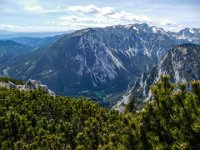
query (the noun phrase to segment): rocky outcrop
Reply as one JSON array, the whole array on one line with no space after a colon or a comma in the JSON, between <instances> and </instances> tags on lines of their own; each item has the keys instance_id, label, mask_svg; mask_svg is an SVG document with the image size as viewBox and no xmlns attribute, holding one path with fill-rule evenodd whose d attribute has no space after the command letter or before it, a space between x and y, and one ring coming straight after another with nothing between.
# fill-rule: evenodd
<instances>
[{"instance_id":1,"label":"rocky outcrop","mask_svg":"<svg viewBox=\"0 0 200 150\"><path fill-rule=\"evenodd\" d=\"M43 92L52 96L55 96L55 93L51 90L45 85L40 82L41 81L31 80L30 79L25 83L27 84L21 85L17 85L11 82L12 81L6 82L0 82L0 86L3 87L10 89L16 88L16 89L28 91L35 90L42 90Z\"/></svg>"}]
</instances>

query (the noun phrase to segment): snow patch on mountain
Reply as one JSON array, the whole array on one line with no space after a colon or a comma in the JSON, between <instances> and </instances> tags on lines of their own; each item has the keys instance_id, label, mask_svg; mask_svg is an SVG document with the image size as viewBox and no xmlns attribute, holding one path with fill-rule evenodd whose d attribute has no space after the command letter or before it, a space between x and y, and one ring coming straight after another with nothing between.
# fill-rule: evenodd
<instances>
[{"instance_id":1,"label":"snow patch on mountain","mask_svg":"<svg viewBox=\"0 0 200 150\"><path fill-rule=\"evenodd\" d=\"M8 67L4 69L3 69L2 73L3 72L2 76L9 76L8 70L9 72L10 67Z\"/></svg>"}]
</instances>

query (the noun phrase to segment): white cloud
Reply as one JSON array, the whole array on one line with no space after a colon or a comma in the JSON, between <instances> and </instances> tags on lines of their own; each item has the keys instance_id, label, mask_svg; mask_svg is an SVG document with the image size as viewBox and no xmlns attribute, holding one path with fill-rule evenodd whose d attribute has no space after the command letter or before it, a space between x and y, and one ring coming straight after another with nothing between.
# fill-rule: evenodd
<instances>
[{"instance_id":1,"label":"white cloud","mask_svg":"<svg viewBox=\"0 0 200 150\"><path fill-rule=\"evenodd\" d=\"M171 27L175 27L180 26L175 22L171 21L167 19L161 19L160 25L163 26Z\"/></svg>"},{"instance_id":2,"label":"white cloud","mask_svg":"<svg viewBox=\"0 0 200 150\"><path fill-rule=\"evenodd\" d=\"M107 16L108 15L112 15L116 13L116 10L114 8L110 7L104 7L100 9L100 13L103 15Z\"/></svg>"},{"instance_id":3,"label":"white cloud","mask_svg":"<svg viewBox=\"0 0 200 150\"><path fill-rule=\"evenodd\" d=\"M48 9L43 8L37 4L27 4L24 8L25 10L30 11L34 13L58 13L56 14L62 13L66 13L66 15L64 16L59 17L58 19L54 20L52 25L57 26L61 28L72 29L72 30L90 27L103 27L111 25L122 24L142 23L146 22L148 23L152 21L146 16L142 16L136 15L133 13L125 11L117 10L115 8L107 6L105 7L98 7L94 5L90 5L80 6L82 5L76 6L72 6L65 9L58 7L55 8L57 9L52 9L48 8Z\"/></svg>"},{"instance_id":4,"label":"white cloud","mask_svg":"<svg viewBox=\"0 0 200 150\"><path fill-rule=\"evenodd\" d=\"M83 14L92 13L99 13L100 11L101 10L97 7L93 5L88 5L86 6L74 6L68 7L68 10L73 13L79 13Z\"/></svg>"},{"instance_id":5,"label":"white cloud","mask_svg":"<svg viewBox=\"0 0 200 150\"><path fill-rule=\"evenodd\" d=\"M171 31L178 31L185 27L185 26L179 24L173 21L166 19L161 19L158 25L159 26L160 26L166 30Z\"/></svg>"},{"instance_id":6,"label":"white cloud","mask_svg":"<svg viewBox=\"0 0 200 150\"><path fill-rule=\"evenodd\" d=\"M26 6L25 5L24 10L29 11L33 13L37 13L50 14L54 14L58 13L56 14L62 13L66 13L67 11L67 9L62 9L59 7L54 8L50 9L46 9L40 6Z\"/></svg>"},{"instance_id":7,"label":"white cloud","mask_svg":"<svg viewBox=\"0 0 200 150\"><path fill-rule=\"evenodd\" d=\"M111 23L109 19L108 21L105 17L99 16L94 18L86 16L82 17L73 15L71 16L69 16L61 17L59 22L58 25L61 26L72 29L78 29L90 27L102 27L106 26L111 25Z\"/></svg>"},{"instance_id":8,"label":"white cloud","mask_svg":"<svg viewBox=\"0 0 200 150\"><path fill-rule=\"evenodd\" d=\"M130 21L139 22L151 22L151 19L146 16L136 16L135 14L123 11L119 12L118 12L112 15L109 15L108 17L113 19L120 20Z\"/></svg>"},{"instance_id":9,"label":"white cloud","mask_svg":"<svg viewBox=\"0 0 200 150\"><path fill-rule=\"evenodd\" d=\"M80 27L78 28L93 27L102 27L112 25L121 24L140 23L147 22L147 23L151 22L151 19L146 16L139 16L134 14L134 13L123 11L116 10L115 8L111 7L98 7L94 5L88 5L86 6L74 6L68 7L68 15L64 17L61 17L60 16L58 25L72 28L74 27L75 28Z\"/></svg>"},{"instance_id":10,"label":"white cloud","mask_svg":"<svg viewBox=\"0 0 200 150\"><path fill-rule=\"evenodd\" d=\"M15 31L21 28L19 27L14 25L4 24L0 24L0 29L2 30L11 31Z\"/></svg>"},{"instance_id":11,"label":"white cloud","mask_svg":"<svg viewBox=\"0 0 200 150\"><path fill-rule=\"evenodd\" d=\"M84 15L89 14L96 14L107 15L111 15L115 13L116 12L114 8L110 7L103 7L101 8L94 5L88 5L84 6L74 6L68 7L69 12L76 14L86 14Z\"/></svg>"},{"instance_id":12,"label":"white cloud","mask_svg":"<svg viewBox=\"0 0 200 150\"><path fill-rule=\"evenodd\" d=\"M43 11L43 8L40 6L27 6L23 8L26 9L24 10L36 12L41 11Z\"/></svg>"},{"instance_id":13,"label":"white cloud","mask_svg":"<svg viewBox=\"0 0 200 150\"><path fill-rule=\"evenodd\" d=\"M75 15L86 15L84 16L91 14L99 16L103 16L108 18L111 19L116 19L132 21L140 22L140 21L144 22L148 22L152 21L146 16L138 16L132 13L123 11L116 11L115 8L111 7L101 7L101 8L94 5L87 5L85 6L74 6L68 7L68 10L69 12L74 14Z\"/></svg>"}]
</instances>

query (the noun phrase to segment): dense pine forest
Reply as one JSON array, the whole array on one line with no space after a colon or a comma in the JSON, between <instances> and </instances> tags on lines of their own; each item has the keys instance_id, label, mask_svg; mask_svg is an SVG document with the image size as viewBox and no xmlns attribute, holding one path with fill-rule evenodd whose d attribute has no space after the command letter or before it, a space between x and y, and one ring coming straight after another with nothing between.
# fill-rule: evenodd
<instances>
[{"instance_id":1,"label":"dense pine forest","mask_svg":"<svg viewBox=\"0 0 200 150\"><path fill-rule=\"evenodd\" d=\"M123 115L116 111L106 109L91 101L83 98L75 98L56 96L50 96L39 90L33 91L20 91L16 89L12 89L0 88L0 149L5 150L14 149L18 150L39 149L66 149L93 150L98 149L115 150L132 150L136 149L140 150L153 149L159 150L166 149L200 149L200 81L192 81L190 84L186 83L180 83L177 85L170 83L168 76L164 76L156 84L151 87L152 95L152 99L140 110L136 110L134 103L134 97L127 106L126 112Z\"/></svg>"}]
</instances>

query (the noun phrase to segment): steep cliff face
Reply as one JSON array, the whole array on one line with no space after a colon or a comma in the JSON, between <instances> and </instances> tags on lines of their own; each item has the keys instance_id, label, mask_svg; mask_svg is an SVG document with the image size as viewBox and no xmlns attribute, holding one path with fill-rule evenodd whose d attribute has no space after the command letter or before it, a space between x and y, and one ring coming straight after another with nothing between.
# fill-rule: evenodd
<instances>
[{"instance_id":1,"label":"steep cliff face","mask_svg":"<svg viewBox=\"0 0 200 150\"><path fill-rule=\"evenodd\" d=\"M171 49L166 55L163 60L159 62L157 66L150 72L148 73L144 73L140 79L139 79L135 88L137 87L138 88L139 86L140 91L143 91L142 97L147 97L149 92L149 86L159 79L162 74L166 74L170 75L171 79L171 81L175 83L180 82L189 82L192 80L199 80L200 78L200 47L199 45L189 44L182 44L184 45L179 45Z\"/></svg>"},{"instance_id":2,"label":"steep cliff face","mask_svg":"<svg viewBox=\"0 0 200 150\"><path fill-rule=\"evenodd\" d=\"M134 85L130 88L127 91L124 95L121 101L119 101L117 105L113 108L122 111L123 112L125 106L129 101L131 96L134 96L138 98L138 103L143 102L141 101L147 100L151 97L150 86L160 79L161 75L166 74L170 75L171 79L171 81L175 83L182 82L189 82L193 80L200 80L200 47L199 45L189 44L183 44L181 45L175 46L175 47L171 49L151 72L147 73L143 73L140 78L138 78ZM127 98L126 96L128 96L128 100Z\"/></svg>"}]
</instances>

